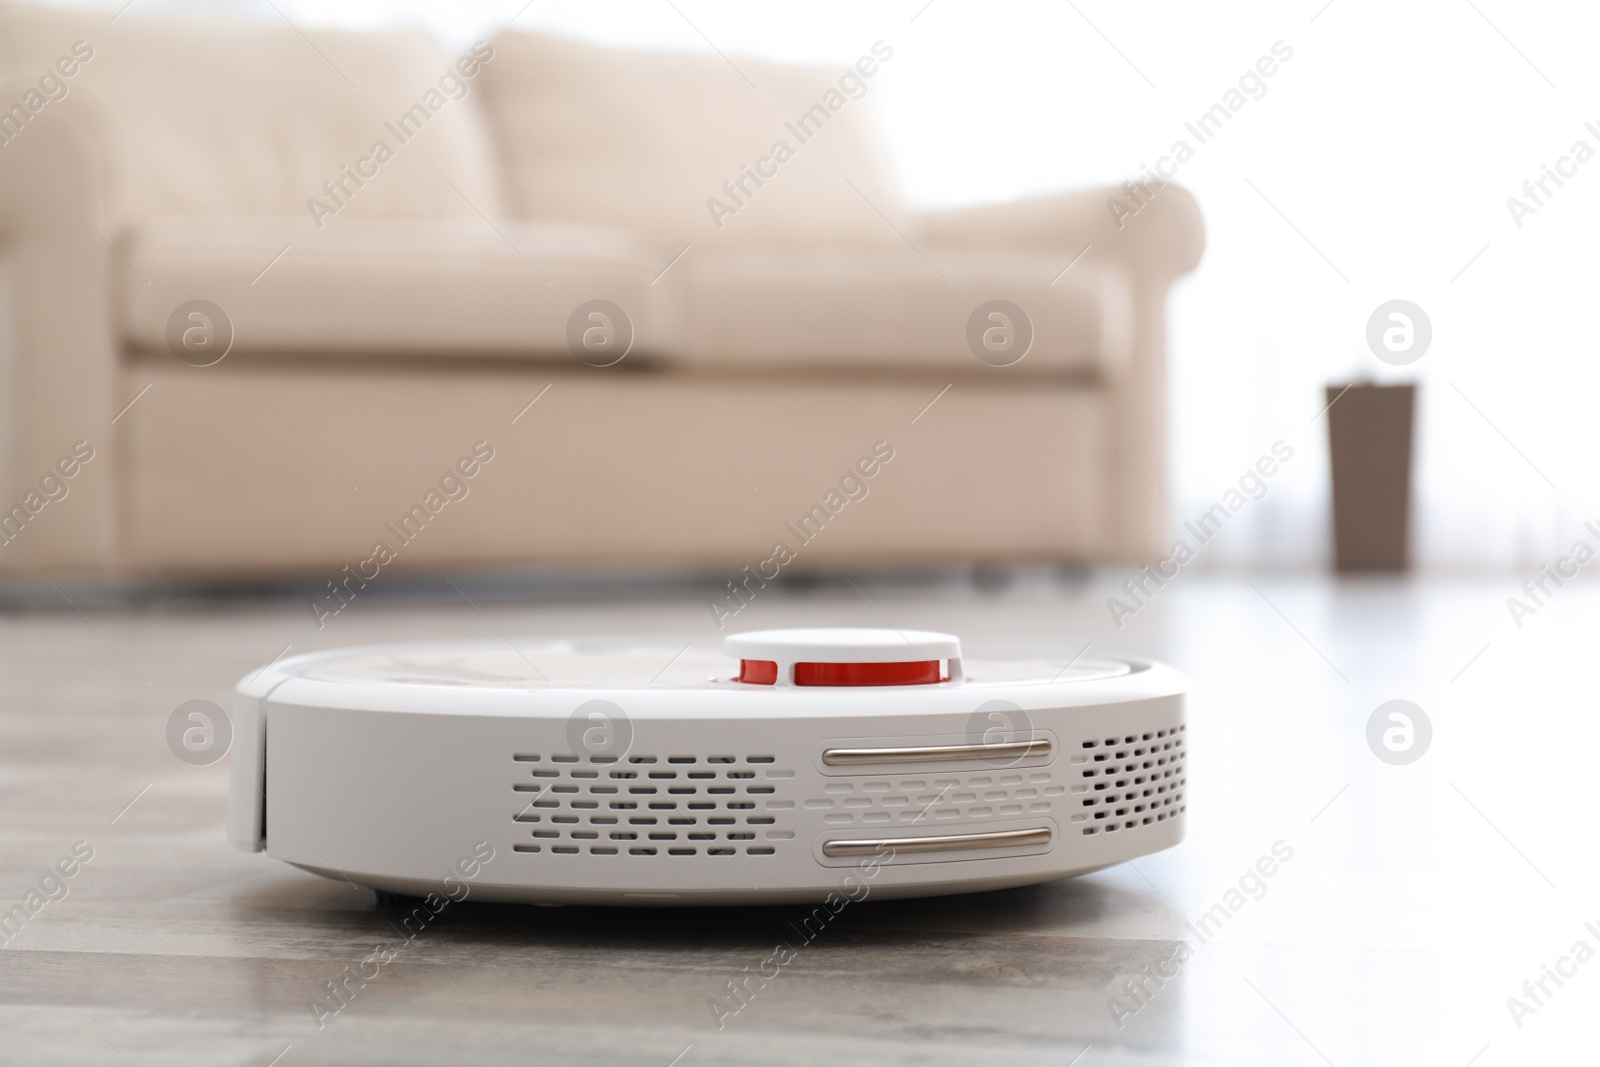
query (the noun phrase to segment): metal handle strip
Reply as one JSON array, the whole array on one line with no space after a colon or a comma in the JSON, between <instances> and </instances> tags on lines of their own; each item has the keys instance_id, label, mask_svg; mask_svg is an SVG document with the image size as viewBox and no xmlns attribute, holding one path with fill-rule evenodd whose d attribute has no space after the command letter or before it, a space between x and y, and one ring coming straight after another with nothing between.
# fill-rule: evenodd
<instances>
[{"instance_id":1,"label":"metal handle strip","mask_svg":"<svg viewBox=\"0 0 1600 1067\"><path fill-rule=\"evenodd\" d=\"M822 756L824 764L834 766L873 764L917 763L969 760L995 760L1014 761L1028 757L1049 755L1052 750L1052 742L1044 737L1027 741L1001 743L889 748L826 749Z\"/></svg>"},{"instance_id":2,"label":"metal handle strip","mask_svg":"<svg viewBox=\"0 0 1600 1067\"><path fill-rule=\"evenodd\" d=\"M849 857L878 854L886 849L899 853L933 853L1049 844L1052 839L1052 831L1048 826L1031 829L956 835L867 840L861 839L828 841L823 844L823 854L829 857Z\"/></svg>"}]
</instances>

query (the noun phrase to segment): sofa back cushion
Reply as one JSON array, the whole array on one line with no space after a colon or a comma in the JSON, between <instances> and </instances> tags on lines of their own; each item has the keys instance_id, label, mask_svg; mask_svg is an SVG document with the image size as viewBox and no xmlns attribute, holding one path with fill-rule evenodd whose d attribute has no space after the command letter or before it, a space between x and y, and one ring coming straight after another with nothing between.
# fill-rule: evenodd
<instances>
[{"instance_id":1,"label":"sofa back cushion","mask_svg":"<svg viewBox=\"0 0 1600 1067\"><path fill-rule=\"evenodd\" d=\"M603 48L535 34L508 32L493 38L496 60L483 74L484 106L499 148L509 209L522 219L612 225L690 243L894 244L903 215L869 117L877 76L894 51L883 43L864 51L859 66L815 70L716 55L642 52Z\"/></svg>"},{"instance_id":2,"label":"sofa back cushion","mask_svg":"<svg viewBox=\"0 0 1600 1067\"><path fill-rule=\"evenodd\" d=\"M0 136L25 139L32 123L76 121L96 140L104 158L110 219L117 227L159 216L276 215L311 219L313 198L338 215L462 218L501 214L497 167L477 102L483 61L469 80L423 33L354 33L205 19L144 19L134 10L113 20L104 9L82 14L0 3L0 121Z\"/></svg>"}]
</instances>

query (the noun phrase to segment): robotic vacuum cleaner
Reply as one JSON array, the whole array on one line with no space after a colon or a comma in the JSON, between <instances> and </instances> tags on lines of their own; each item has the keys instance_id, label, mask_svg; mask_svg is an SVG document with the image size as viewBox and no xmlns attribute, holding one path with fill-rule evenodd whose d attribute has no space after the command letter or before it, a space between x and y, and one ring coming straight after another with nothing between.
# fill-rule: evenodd
<instances>
[{"instance_id":1,"label":"robotic vacuum cleaner","mask_svg":"<svg viewBox=\"0 0 1600 1067\"><path fill-rule=\"evenodd\" d=\"M473 899L551 904L688 905L819 902L861 885L882 899L1012 888L1091 872L1178 844L1186 818L1185 678L1168 666L1129 658L1073 659L1003 647L965 652L957 637L937 632L809 628L745 633L712 644L667 640L573 639L534 644L432 643L319 652L281 661L243 680L236 689L229 842L331 878L403 896L459 895L467 877Z\"/></svg>"}]
</instances>

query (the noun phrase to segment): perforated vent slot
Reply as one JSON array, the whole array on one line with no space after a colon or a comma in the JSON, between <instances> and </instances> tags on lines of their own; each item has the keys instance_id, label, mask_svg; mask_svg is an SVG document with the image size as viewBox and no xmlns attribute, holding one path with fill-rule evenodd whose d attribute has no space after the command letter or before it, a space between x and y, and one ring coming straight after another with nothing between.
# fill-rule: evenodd
<instances>
[{"instance_id":1,"label":"perforated vent slot","mask_svg":"<svg viewBox=\"0 0 1600 1067\"><path fill-rule=\"evenodd\" d=\"M793 802L780 799L780 785L793 777L793 771L776 769L774 756L629 755L625 757L519 754L512 756L517 773L511 788L521 806L512 821L526 828L526 838L512 846L517 853L636 857L769 856L794 835L775 814L793 808Z\"/></svg>"},{"instance_id":2,"label":"perforated vent slot","mask_svg":"<svg viewBox=\"0 0 1600 1067\"><path fill-rule=\"evenodd\" d=\"M924 825L943 821L996 819L1050 812L1053 799L1065 795L1065 788L1055 783L1051 772L1045 769L1029 768L1014 770L998 769L979 772L931 773L916 776L838 779L824 785L825 796L806 800L806 808L825 811L822 820L829 825L867 824Z\"/></svg>"},{"instance_id":3,"label":"perforated vent slot","mask_svg":"<svg viewBox=\"0 0 1600 1067\"><path fill-rule=\"evenodd\" d=\"M1083 835L1119 832L1167 821L1184 813L1185 759L1184 734L1187 726L1178 726L1081 742L1083 753L1073 760L1080 765L1080 785L1074 789L1084 815L1074 817L1089 822L1082 829Z\"/></svg>"}]
</instances>

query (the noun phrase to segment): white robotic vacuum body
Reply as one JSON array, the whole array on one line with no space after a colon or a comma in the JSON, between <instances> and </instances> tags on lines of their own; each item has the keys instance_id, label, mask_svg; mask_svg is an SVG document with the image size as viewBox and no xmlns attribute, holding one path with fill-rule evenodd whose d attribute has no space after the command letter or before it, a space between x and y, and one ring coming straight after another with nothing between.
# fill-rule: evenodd
<instances>
[{"instance_id":1,"label":"white robotic vacuum body","mask_svg":"<svg viewBox=\"0 0 1600 1067\"><path fill-rule=\"evenodd\" d=\"M1186 811L1185 679L1170 667L1131 659L1075 659L993 648L966 654L951 635L885 630L791 630L730 636L722 647L668 640L585 639L523 644L433 643L320 652L284 660L246 678L236 689L229 842L325 876L397 894L457 896L467 874L473 899L562 904L644 905L815 902L864 881L878 899L1016 887L1091 872L1172 846L1183 837Z\"/></svg>"}]
</instances>

